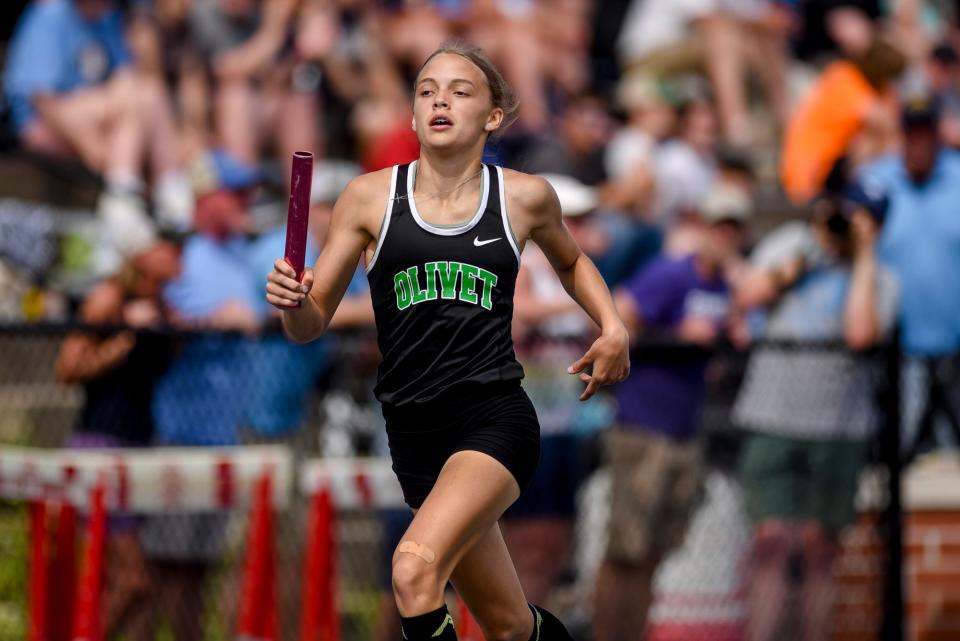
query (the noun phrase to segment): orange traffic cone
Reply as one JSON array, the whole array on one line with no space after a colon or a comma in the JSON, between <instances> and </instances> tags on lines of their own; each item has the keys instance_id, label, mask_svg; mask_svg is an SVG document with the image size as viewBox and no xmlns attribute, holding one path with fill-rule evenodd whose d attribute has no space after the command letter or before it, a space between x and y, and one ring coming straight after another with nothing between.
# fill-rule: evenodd
<instances>
[{"instance_id":1,"label":"orange traffic cone","mask_svg":"<svg viewBox=\"0 0 960 641\"><path fill-rule=\"evenodd\" d=\"M329 489L324 487L314 494L311 506L308 528L308 545L303 588L300 641L339 641L340 636L336 581L336 550L334 533L335 523L335 516Z\"/></svg>"}]
</instances>

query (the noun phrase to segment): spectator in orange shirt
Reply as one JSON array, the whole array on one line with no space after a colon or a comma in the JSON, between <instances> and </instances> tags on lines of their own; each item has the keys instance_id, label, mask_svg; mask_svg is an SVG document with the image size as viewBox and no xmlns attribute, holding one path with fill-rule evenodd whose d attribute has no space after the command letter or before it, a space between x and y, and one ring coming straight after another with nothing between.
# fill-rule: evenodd
<instances>
[{"instance_id":1,"label":"spectator in orange shirt","mask_svg":"<svg viewBox=\"0 0 960 641\"><path fill-rule=\"evenodd\" d=\"M814 86L792 115L786 132L781 162L781 178L788 197L797 204L806 204L822 190L828 175L839 160L847 156L854 165L883 152L895 134L896 119L889 90L892 83L903 71L905 63L902 53L886 43L876 41L863 54L848 60L839 60L828 65Z\"/></svg>"}]
</instances>

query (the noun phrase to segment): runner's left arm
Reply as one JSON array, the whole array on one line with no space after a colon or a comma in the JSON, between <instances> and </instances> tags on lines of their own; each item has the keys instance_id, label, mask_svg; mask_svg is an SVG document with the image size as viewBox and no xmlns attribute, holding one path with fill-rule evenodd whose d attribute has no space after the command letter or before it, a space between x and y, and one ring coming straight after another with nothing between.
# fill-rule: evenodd
<instances>
[{"instance_id":1,"label":"runner's left arm","mask_svg":"<svg viewBox=\"0 0 960 641\"><path fill-rule=\"evenodd\" d=\"M622 381L629 372L629 336L613 302L609 289L591 260L583 253L562 221L560 204L552 187L541 177L525 177L526 187L523 191L528 198L523 212L529 217L529 236L543 251L569 294L601 328L601 335L583 356L568 368L568 373L577 375L588 385L579 399L585 400L594 394L600 386Z\"/></svg>"}]
</instances>

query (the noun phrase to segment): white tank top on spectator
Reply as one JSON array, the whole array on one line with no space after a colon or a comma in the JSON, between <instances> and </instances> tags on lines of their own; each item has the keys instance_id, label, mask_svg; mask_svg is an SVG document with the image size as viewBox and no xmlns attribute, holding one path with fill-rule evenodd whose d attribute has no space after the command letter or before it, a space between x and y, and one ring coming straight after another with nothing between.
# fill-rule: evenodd
<instances>
[{"instance_id":1,"label":"white tank top on spectator","mask_svg":"<svg viewBox=\"0 0 960 641\"><path fill-rule=\"evenodd\" d=\"M689 211L698 211L716 183L718 171L716 161L713 156L698 153L692 146L682 140L677 139L666 142L659 147L654 155L654 166L656 185L655 223L662 229L669 229L673 227L682 213Z\"/></svg>"},{"instance_id":2,"label":"white tank top on spectator","mask_svg":"<svg viewBox=\"0 0 960 641\"><path fill-rule=\"evenodd\" d=\"M539 299L546 303L556 303L569 300L569 296L546 257L540 249L533 245L528 245L524 252L522 266L529 271L534 292ZM588 331L589 319L580 309L574 309L569 312L557 315L547 319L541 324L540 329L541 334L550 338L558 339L583 337Z\"/></svg>"},{"instance_id":3,"label":"white tank top on spectator","mask_svg":"<svg viewBox=\"0 0 960 641\"><path fill-rule=\"evenodd\" d=\"M657 142L649 133L633 127L624 127L615 133L605 151L604 162L607 173L612 178L617 179L626 177L639 165L650 165L654 157Z\"/></svg>"},{"instance_id":4,"label":"white tank top on spectator","mask_svg":"<svg viewBox=\"0 0 960 641\"><path fill-rule=\"evenodd\" d=\"M573 309L569 312L556 315L541 322L538 328L539 340L518 345L518 357L525 369L524 387L536 406L541 428L541 434L545 436L569 433L573 428L581 404L578 398L583 386L577 377L566 374L566 367L583 354L583 338L588 335L590 320L580 309ZM528 244L523 253L522 268L528 271L534 295L542 303L555 303L570 299L545 256L535 245Z\"/></svg>"}]
</instances>

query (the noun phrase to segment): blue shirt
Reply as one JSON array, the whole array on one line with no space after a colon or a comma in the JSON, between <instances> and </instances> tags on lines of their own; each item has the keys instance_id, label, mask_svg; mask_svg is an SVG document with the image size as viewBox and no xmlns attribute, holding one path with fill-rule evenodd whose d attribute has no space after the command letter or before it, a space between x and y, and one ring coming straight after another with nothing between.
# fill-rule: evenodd
<instances>
[{"instance_id":1,"label":"blue shirt","mask_svg":"<svg viewBox=\"0 0 960 641\"><path fill-rule=\"evenodd\" d=\"M902 325L904 349L914 355L940 355L956 351L960 346L960 153L943 149L939 154L929 180L921 185L912 183L899 155L884 157L866 167L863 173L880 181L887 189L891 203L880 240L879 253L881 260L892 268L899 280L900 294L899 319Z\"/></svg>"},{"instance_id":2,"label":"blue shirt","mask_svg":"<svg viewBox=\"0 0 960 641\"><path fill-rule=\"evenodd\" d=\"M157 384L154 392L153 407L156 437L163 443L186 445L230 445L239 442L239 429L244 419L245 403L263 373L256 359L255 344L244 336L211 334L192 337L178 351L170 367ZM221 243L198 233L187 240L183 250L181 275L164 290L165 300L176 313L190 320L202 320L211 316L229 302L240 302L256 312L259 308L260 291L254 284L247 261L248 242L239 235Z\"/></svg>"},{"instance_id":3,"label":"blue shirt","mask_svg":"<svg viewBox=\"0 0 960 641\"><path fill-rule=\"evenodd\" d=\"M246 419L252 429L263 435L277 436L299 428L303 424L308 397L317 380L330 363L332 348L330 338L325 336L304 345L297 345L280 335L270 335L262 338L253 346L254 358L259 374L247 400ZM273 269L273 262L285 252L286 228L280 227L262 235L249 246L248 259L255 288L262 292L269 272ZM358 268L346 292L347 297L363 294L368 288L364 271ZM304 264L313 265L320 253L308 234ZM260 299L264 313L270 308L262 294Z\"/></svg>"},{"instance_id":4,"label":"blue shirt","mask_svg":"<svg viewBox=\"0 0 960 641\"><path fill-rule=\"evenodd\" d=\"M274 436L290 432L303 424L307 397L317 378L329 362L330 346L326 336L301 346L294 344L282 335L263 336L253 347L257 366L261 373L247 400L246 419L252 429L260 434ZM273 262L284 253L286 233L284 226L265 233L250 244L248 258L253 285L263 291L267 276L273 269ZM308 234L305 252L305 265L315 264L318 253ZM264 315L271 309L264 296L260 296L259 303Z\"/></svg>"},{"instance_id":5,"label":"blue shirt","mask_svg":"<svg viewBox=\"0 0 960 641\"><path fill-rule=\"evenodd\" d=\"M286 236L286 227L279 227L264 233L250 243L248 251L248 262L255 287L261 290L265 287L267 276L274 268L274 261L284 255ZM305 265L312 267L315 263L319 254L310 234L307 234L306 245L304 254L305 260ZM258 303L263 312L267 313L271 308L264 295L259 297Z\"/></svg>"},{"instance_id":6,"label":"blue shirt","mask_svg":"<svg viewBox=\"0 0 960 641\"><path fill-rule=\"evenodd\" d=\"M36 0L26 8L19 21L9 46L3 84L15 125L20 132L35 116L31 100L40 93L58 94L97 84L103 81L117 68L128 63L130 56L125 44L121 14L114 9L95 21L86 21L76 9L72 0Z\"/></svg>"},{"instance_id":7,"label":"blue shirt","mask_svg":"<svg viewBox=\"0 0 960 641\"><path fill-rule=\"evenodd\" d=\"M273 269L274 261L283 255L285 248L286 231L284 226L266 232L250 244L248 254L248 259L254 279L255 286L259 291L263 290L267 276ZM346 298L364 294L369 291L369 287L364 269L358 265L345 293ZM319 251L311 236L308 233L305 251L305 265L313 267L319 255ZM265 311L270 308L264 296L258 297Z\"/></svg>"},{"instance_id":8,"label":"blue shirt","mask_svg":"<svg viewBox=\"0 0 960 641\"><path fill-rule=\"evenodd\" d=\"M253 276L249 263L249 242L243 237L238 235L220 242L201 234L194 234L187 241L183 249L181 261L182 267L180 277L168 285L164 293L167 303L180 315L189 320L202 320L212 315L230 301L240 302L263 318L266 314L266 306L261 302L263 287Z\"/></svg>"},{"instance_id":9,"label":"blue shirt","mask_svg":"<svg viewBox=\"0 0 960 641\"><path fill-rule=\"evenodd\" d=\"M615 388L618 405L617 420L623 424L656 432L680 441L691 439L696 433L705 390L704 373L705 359L694 357L686 360L652 361L643 357L643 353L632 356L633 364L628 378ZM702 317L713 321L719 326L726 321L729 311L729 289L722 277L706 281L697 271L693 257L679 259L660 257L628 281L626 288L639 309L642 327L657 330L676 330L685 317Z\"/></svg>"}]
</instances>

